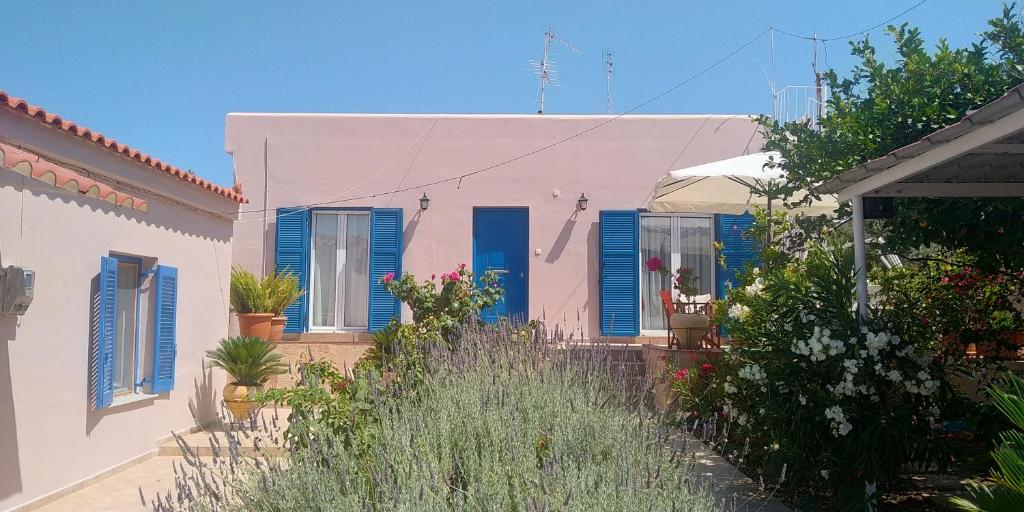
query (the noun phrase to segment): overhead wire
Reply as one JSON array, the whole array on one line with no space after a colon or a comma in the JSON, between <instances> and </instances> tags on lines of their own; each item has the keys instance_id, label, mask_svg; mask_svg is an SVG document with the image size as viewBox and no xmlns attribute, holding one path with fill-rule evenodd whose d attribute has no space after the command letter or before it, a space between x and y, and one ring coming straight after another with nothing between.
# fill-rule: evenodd
<instances>
[{"instance_id":1,"label":"overhead wire","mask_svg":"<svg viewBox=\"0 0 1024 512\"><path fill-rule=\"evenodd\" d=\"M530 151L466 173L406 187L341 199L340 197L360 187L373 178L384 172L409 150L427 133L432 129L437 119L411 144L383 168L358 184L326 200L295 206L299 209L281 215L297 214L314 207L368 199L416 190L457 181L461 184L463 179L490 171L527 158L571 141L596 130L659 100L716 68L769 33L776 32L796 38L826 42L847 39L868 33L907 14L928 2L930 0L920 0L908 8L868 28L841 36L824 38L820 37L803 35L772 27L766 29L725 55L678 83L623 112L610 117L592 126L568 136ZM224 212L224 214L235 214L264 213L274 210L270 208L240 211L233 212ZM239 220L235 222L247 222L262 221L277 218L278 214L253 219Z\"/></svg>"},{"instance_id":2,"label":"overhead wire","mask_svg":"<svg viewBox=\"0 0 1024 512\"><path fill-rule=\"evenodd\" d=\"M787 31L782 29L774 28L775 32L797 38L809 40L814 40L826 42L828 41L847 40L857 36L865 34L877 29L909 13L930 0L921 0L908 8L893 16L868 28L855 32L841 36L825 38L819 37L812 35L808 36Z\"/></svg>"},{"instance_id":3,"label":"overhead wire","mask_svg":"<svg viewBox=\"0 0 1024 512\"><path fill-rule=\"evenodd\" d=\"M527 152L475 170L457 175L428 182L401 188L342 199L334 198L328 200L295 206L300 209L296 213L313 207L374 198L399 193L417 190L438 185L462 180L518 161L548 150L585 135L649 105L672 93L717 67L769 33L770 28L763 31L722 57L667 89L621 113L610 117L594 125L566 137ZM274 209L268 208L224 213L229 214L265 213ZM239 222L262 221L263 217L255 219L249 219ZM278 217L274 215L265 218L272 219Z\"/></svg>"}]
</instances>

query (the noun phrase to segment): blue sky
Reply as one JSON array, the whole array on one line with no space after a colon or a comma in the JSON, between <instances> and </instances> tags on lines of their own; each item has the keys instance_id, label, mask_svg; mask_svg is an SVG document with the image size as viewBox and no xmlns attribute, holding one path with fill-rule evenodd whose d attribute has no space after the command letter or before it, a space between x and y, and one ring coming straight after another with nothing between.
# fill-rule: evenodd
<instances>
[{"instance_id":1,"label":"blue sky","mask_svg":"<svg viewBox=\"0 0 1024 512\"><path fill-rule=\"evenodd\" d=\"M462 112L529 113L536 110L537 82L527 63L539 55L547 25L585 52L581 57L563 48L556 49L562 85L547 94L547 113L605 113L602 49L611 48L615 55L614 102L619 113L681 81L771 26L790 31L829 37L867 28L908 8L919 0L804 1L770 2L747 0L652 2L575 1L571 2L399 2L283 1L47 2L5 0L0 13L1 89L224 185L231 183L231 159L223 150L224 114L239 111L310 112ZM770 93L764 70L770 67L770 40L765 37L706 75L643 109L644 113L770 113ZM999 14L1002 2L988 0L930 0L900 20L919 26L930 44L945 36L955 48L975 41L986 20ZM780 86L811 84L811 42L776 36L776 81ZM846 42L836 41L827 45L827 64L843 72L853 63ZM880 28L870 34L886 55L892 51Z\"/></svg>"}]
</instances>

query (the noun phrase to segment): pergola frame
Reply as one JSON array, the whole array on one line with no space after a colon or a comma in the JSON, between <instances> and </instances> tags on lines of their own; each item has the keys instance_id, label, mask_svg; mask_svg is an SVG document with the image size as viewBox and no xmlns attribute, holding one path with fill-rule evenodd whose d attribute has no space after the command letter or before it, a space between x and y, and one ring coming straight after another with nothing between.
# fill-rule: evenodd
<instances>
[{"instance_id":1,"label":"pergola frame","mask_svg":"<svg viewBox=\"0 0 1024 512\"><path fill-rule=\"evenodd\" d=\"M958 122L928 135L918 141L847 171L817 187L815 192L838 194L839 200L852 202L858 309L861 318L867 317L868 295L863 201L865 197L1024 197L1024 84L1010 90L1002 97L968 114Z\"/></svg>"}]
</instances>

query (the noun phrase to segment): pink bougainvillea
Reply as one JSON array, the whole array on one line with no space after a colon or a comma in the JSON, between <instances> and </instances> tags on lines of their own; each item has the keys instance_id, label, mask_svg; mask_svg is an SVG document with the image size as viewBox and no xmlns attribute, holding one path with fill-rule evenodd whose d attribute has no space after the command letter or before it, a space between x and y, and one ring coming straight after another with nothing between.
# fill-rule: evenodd
<instances>
[{"instance_id":1,"label":"pink bougainvillea","mask_svg":"<svg viewBox=\"0 0 1024 512\"><path fill-rule=\"evenodd\" d=\"M392 282L394 279L394 273L388 272L382 278L382 282L385 284Z\"/></svg>"}]
</instances>

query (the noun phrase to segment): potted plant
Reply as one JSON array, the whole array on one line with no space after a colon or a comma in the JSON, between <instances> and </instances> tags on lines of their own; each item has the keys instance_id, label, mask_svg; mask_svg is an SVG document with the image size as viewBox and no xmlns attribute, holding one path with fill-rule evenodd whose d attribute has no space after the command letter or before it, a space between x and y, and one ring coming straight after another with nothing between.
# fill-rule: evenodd
<instances>
[{"instance_id":1,"label":"potted plant","mask_svg":"<svg viewBox=\"0 0 1024 512\"><path fill-rule=\"evenodd\" d=\"M268 297L261 280L249 271L237 267L232 269L230 288L230 300L232 308L238 314L239 328L241 336L253 336L269 340L272 320L274 315L271 311Z\"/></svg>"},{"instance_id":2,"label":"potted plant","mask_svg":"<svg viewBox=\"0 0 1024 512\"><path fill-rule=\"evenodd\" d=\"M266 340L256 337L238 336L221 340L219 347L206 353L213 366L224 370L230 376L223 390L223 396L225 404L235 420L244 420L252 417L259 407L259 403L254 399L257 393L261 392L266 381L272 376L284 373L287 367L282 361L282 356L274 351L273 345Z\"/></svg>"},{"instance_id":3,"label":"potted plant","mask_svg":"<svg viewBox=\"0 0 1024 512\"><path fill-rule=\"evenodd\" d=\"M271 320L269 340L275 342L282 341L284 329L287 322L287 317L283 315L285 309L303 295L304 291L299 286L299 279L295 274L286 271L269 275L262 281L262 286L267 299L270 312L274 315Z\"/></svg>"},{"instance_id":4,"label":"potted plant","mask_svg":"<svg viewBox=\"0 0 1024 512\"><path fill-rule=\"evenodd\" d=\"M699 290L694 284L695 278L695 273L693 268L682 266L676 271L671 283L677 296L682 302L681 308L668 319L669 325L678 339L685 341L685 345L689 348L696 346L704 335L710 322L707 312L707 304L702 305L697 302ZM670 274L662 259L654 255L645 262L647 269L652 272L657 272L664 277ZM711 301L709 295L703 302Z\"/></svg>"}]
</instances>

